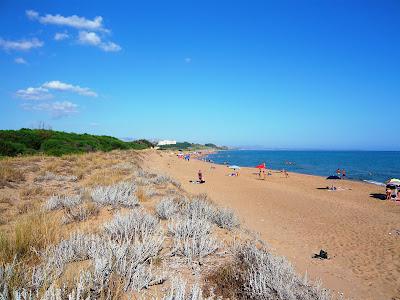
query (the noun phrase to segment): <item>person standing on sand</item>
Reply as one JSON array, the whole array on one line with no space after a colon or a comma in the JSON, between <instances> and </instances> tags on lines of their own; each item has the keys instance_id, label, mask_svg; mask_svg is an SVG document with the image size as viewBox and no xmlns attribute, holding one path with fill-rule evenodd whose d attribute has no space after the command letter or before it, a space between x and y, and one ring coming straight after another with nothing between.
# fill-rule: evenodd
<instances>
[{"instance_id":1,"label":"person standing on sand","mask_svg":"<svg viewBox=\"0 0 400 300\"><path fill-rule=\"evenodd\" d=\"M392 190L389 188L387 188L386 191L386 200L391 200Z\"/></svg>"},{"instance_id":2,"label":"person standing on sand","mask_svg":"<svg viewBox=\"0 0 400 300\"><path fill-rule=\"evenodd\" d=\"M340 177L341 175L341 170L338 168L336 171L337 176Z\"/></svg>"},{"instance_id":3,"label":"person standing on sand","mask_svg":"<svg viewBox=\"0 0 400 300\"><path fill-rule=\"evenodd\" d=\"M203 175L201 170L198 171L198 176L199 182L202 182L203 180Z\"/></svg>"},{"instance_id":4,"label":"person standing on sand","mask_svg":"<svg viewBox=\"0 0 400 300\"><path fill-rule=\"evenodd\" d=\"M342 169L342 178L345 178L346 177L346 173L345 169Z\"/></svg>"}]
</instances>

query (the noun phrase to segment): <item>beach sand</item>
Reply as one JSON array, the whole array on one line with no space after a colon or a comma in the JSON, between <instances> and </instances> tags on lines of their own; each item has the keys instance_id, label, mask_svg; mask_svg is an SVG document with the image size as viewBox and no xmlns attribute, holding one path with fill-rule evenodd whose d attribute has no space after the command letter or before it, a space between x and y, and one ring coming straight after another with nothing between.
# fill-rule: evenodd
<instances>
[{"instance_id":1,"label":"beach sand","mask_svg":"<svg viewBox=\"0 0 400 300\"><path fill-rule=\"evenodd\" d=\"M230 171L226 166L216 165L193 159L188 162L177 158L172 152L147 151L146 165L158 173L166 173L180 181L185 189L192 193L207 193L217 204L232 208L240 218L245 227L259 233L261 238L267 242L274 253L284 256L293 264L299 274L306 274L311 281L320 278L324 286L332 290L334 294L343 292L346 299L400 299L400 233L400 207L399 202L383 201L371 196L385 192L383 187L345 180L334 184L342 189L335 191L329 191L323 188L333 183L322 177L290 173L287 179L279 172L274 172L264 180L257 179L256 169L242 168L238 177L227 177ZM321 249L327 250L330 260L313 259L312 255ZM199 168L203 173L206 184L191 184L189 180L196 180Z\"/></svg>"}]
</instances>

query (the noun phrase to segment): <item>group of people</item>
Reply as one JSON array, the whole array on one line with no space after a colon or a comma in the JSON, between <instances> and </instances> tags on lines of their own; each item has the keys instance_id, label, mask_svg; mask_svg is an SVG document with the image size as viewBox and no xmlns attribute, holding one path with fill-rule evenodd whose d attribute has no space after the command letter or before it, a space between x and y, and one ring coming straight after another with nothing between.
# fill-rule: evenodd
<instances>
[{"instance_id":1,"label":"group of people","mask_svg":"<svg viewBox=\"0 0 400 300\"><path fill-rule=\"evenodd\" d=\"M260 165L256 167L260 170L259 171L258 175L259 179L261 179L265 180L266 176L266 175L271 176L272 174L270 170L267 171L267 167L265 162Z\"/></svg>"},{"instance_id":2,"label":"group of people","mask_svg":"<svg viewBox=\"0 0 400 300\"><path fill-rule=\"evenodd\" d=\"M338 168L336 171L337 176L340 177L345 178L346 176L346 171L347 170L343 169L342 170Z\"/></svg>"},{"instance_id":3,"label":"group of people","mask_svg":"<svg viewBox=\"0 0 400 300\"><path fill-rule=\"evenodd\" d=\"M392 200L397 201L395 200L400 200L400 187L396 188L397 189L392 189L389 187L387 187L386 190L386 200Z\"/></svg>"}]
</instances>

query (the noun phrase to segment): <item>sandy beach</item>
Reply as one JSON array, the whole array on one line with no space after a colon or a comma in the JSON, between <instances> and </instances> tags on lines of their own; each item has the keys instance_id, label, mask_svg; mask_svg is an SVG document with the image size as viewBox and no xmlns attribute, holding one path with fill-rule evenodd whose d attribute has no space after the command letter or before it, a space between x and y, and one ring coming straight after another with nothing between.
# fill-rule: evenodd
<instances>
[{"instance_id":1,"label":"sandy beach","mask_svg":"<svg viewBox=\"0 0 400 300\"><path fill-rule=\"evenodd\" d=\"M329 183L323 177L290 173L288 179L278 172L274 172L264 180L259 179L254 168L242 168L238 177L227 176L230 170L225 166L213 164L193 159L188 162L177 158L172 152L147 151L146 165L158 173L166 173L180 181L185 189L192 193L207 193L218 205L227 206L233 209L247 228L259 233L261 238L268 243L272 251L287 258L300 274L306 274L312 280L320 278L323 285L332 290L335 294L343 292L346 299L400 299L400 202L384 201L374 198L372 194L385 193L382 187L364 183L344 180L336 184L340 189L332 192L324 189ZM313 259L312 255L321 249L327 250L330 260ZM196 180L199 168L203 172L206 184L191 184L189 180Z\"/></svg>"}]
</instances>

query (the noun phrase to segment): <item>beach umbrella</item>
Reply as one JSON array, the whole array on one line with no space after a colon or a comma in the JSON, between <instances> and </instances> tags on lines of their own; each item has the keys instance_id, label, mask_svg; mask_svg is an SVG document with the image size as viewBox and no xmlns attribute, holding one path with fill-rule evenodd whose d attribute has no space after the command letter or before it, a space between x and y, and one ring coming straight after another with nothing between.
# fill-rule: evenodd
<instances>
[{"instance_id":1,"label":"beach umbrella","mask_svg":"<svg viewBox=\"0 0 400 300\"><path fill-rule=\"evenodd\" d=\"M390 179L387 183L388 184L396 185L400 185L400 179L394 178Z\"/></svg>"},{"instance_id":2,"label":"beach umbrella","mask_svg":"<svg viewBox=\"0 0 400 300\"><path fill-rule=\"evenodd\" d=\"M228 167L231 169L240 169L240 167L236 165L233 165Z\"/></svg>"},{"instance_id":3,"label":"beach umbrella","mask_svg":"<svg viewBox=\"0 0 400 300\"><path fill-rule=\"evenodd\" d=\"M341 179L339 176L333 175L332 176L328 176L326 179L330 180L334 180Z\"/></svg>"},{"instance_id":4,"label":"beach umbrella","mask_svg":"<svg viewBox=\"0 0 400 300\"><path fill-rule=\"evenodd\" d=\"M265 169L265 165L263 164L259 164L261 165L257 165L256 168L263 169Z\"/></svg>"}]
</instances>

